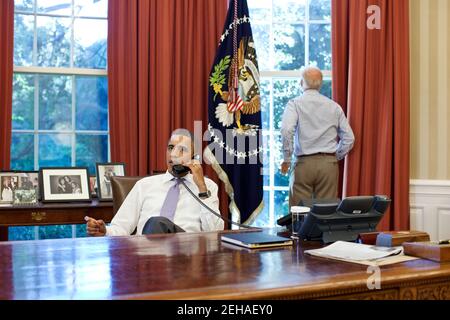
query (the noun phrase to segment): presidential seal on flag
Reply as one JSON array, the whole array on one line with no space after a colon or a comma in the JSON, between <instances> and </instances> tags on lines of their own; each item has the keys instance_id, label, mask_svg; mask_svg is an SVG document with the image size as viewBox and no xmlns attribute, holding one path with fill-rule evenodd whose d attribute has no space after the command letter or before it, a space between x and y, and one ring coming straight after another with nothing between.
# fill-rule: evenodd
<instances>
[{"instance_id":1,"label":"presidential seal on flag","mask_svg":"<svg viewBox=\"0 0 450 320\"><path fill-rule=\"evenodd\" d=\"M260 81L256 53L252 37L243 37L240 42L236 57L232 59L230 56L225 56L218 64L214 66L214 71L210 78L210 85L213 89L215 93L214 100L220 99L215 112L217 120L225 127L229 127L235 124L237 125L236 132L238 134L254 134L254 131L260 127L253 124L241 124L241 114L248 115L255 114L261 111L260 98ZM229 91L222 91L227 77L228 79L228 85ZM230 73L226 75L227 70Z\"/></svg>"},{"instance_id":2,"label":"presidential seal on flag","mask_svg":"<svg viewBox=\"0 0 450 320\"><path fill-rule=\"evenodd\" d=\"M230 210L233 221L240 223L251 224L262 210L264 205L263 198L262 154L264 150L262 146L261 119L260 76L257 59L257 54L251 28L247 0L230 0L229 8L223 33L220 39L215 59L210 74L209 80L208 117L209 121L208 130L212 142L205 151L205 158L209 161L219 177L224 183L226 191L230 199Z\"/></svg>"}]
</instances>

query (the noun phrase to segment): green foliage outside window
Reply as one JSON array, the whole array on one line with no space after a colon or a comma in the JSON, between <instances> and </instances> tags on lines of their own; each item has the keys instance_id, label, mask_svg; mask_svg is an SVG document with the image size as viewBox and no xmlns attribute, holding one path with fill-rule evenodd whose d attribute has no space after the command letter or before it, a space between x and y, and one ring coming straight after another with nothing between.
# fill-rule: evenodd
<instances>
[{"instance_id":1,"label":"green foliage outside window","mask_svg":"<svg viewBox=\"0 0 450 320\"><path fill-rule=\"evenodd\" d=\"M11 169L16 170L36 170L45 166L88 166L91 174L95 175L95 162L108 162L109 147L108 136L108 97L107 76L53 74L48 72L28 73L15 71L13 83L13 110L12 121L13 129L11 151ZM106 69L107 61L107 0L61 0L58 4L50 0L15 0L15 16L14 63L15 67L71 68ZM26 227L10 228L10 240L21 240L63 238L83 235L84 224L74 229L70 226ZM51 14L63 15L57 17Z\"/></svg>"}]
</instances>

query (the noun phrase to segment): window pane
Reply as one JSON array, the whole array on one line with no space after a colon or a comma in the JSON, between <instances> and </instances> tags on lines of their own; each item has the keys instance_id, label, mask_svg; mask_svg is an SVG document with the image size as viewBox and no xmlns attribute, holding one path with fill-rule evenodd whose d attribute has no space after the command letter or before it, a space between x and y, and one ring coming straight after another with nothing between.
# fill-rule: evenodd
<instances>
[{"instance_id":1,"label":"window pane","mask_svg":"<svg viewBox=\"0 0 450 320\"><path fill-rule=\"evenodd\" d=\"M327 80L325 79L323 83L323 85L321 89L321 93L331 99L332 99L332 82L331 80Z\"/></svg>"},{"instance_id":2,"label":"window pane","mask_svg":"<svg viewBox=\"0 0 450 320\"><path fill-rule=\"evenodd\" d=\"M39 75L39 130L70 130L72 127L72 76L67 76Z\"/></svg>"},{"instance_id":3,"label":"window pane","mask_svg":"<svg viewBox=\"0 0 450 320\"><path fill-rule=\"evenodd\" d=\"M31 66L33 63L33 52L34 30L34 16L16 14L14 18L14 66Z\"/></svg>"},{"instance_id":4,"label":"window pane","mask_svg":"<svg viewBox=\"0 0 450 320\"><path fill-rule=\"evenodd\" d=\"M272 152L274 152L275 172L275 186L278 187L288 187L289 185L289 175L283 175L280 170L281 166L282 161L283 163L282 142L282 138L280 134L279 134L275 136L275 144L273 148L272 147Z\"/></svg>"},{"instance_id":5,"label":"window pane","mask_svg":"<svg viewBox=\"0 0 450 320\"><path fill-rule=\"evenodd\" d=\"M263 146L265 150L264 154L263 155L263 185L266 186L270 186L270 150L271 152L270 145L269 146L271 137L270 134L263 134Z\"/></svg>"},{"instance_id":6,"label":"window pane","mask_svg":"<svg viewBox=\"0 0 450 320\"><path fill-rule=\"evenodd\" d=\"M273 0L273 17L275 22L300 22L305 20L306 0Z\"/></svg>"},{"instance_id":7,"label":"window pane","mask_svg":"<svg viewBox=\"0 0 450 320\"><path fill-rule=\"evenodd\" d=\"M70 225L57 225L53 226L39 226L39 238L40 240L49 239L57 239L68 238L72 238L72 226Z\"/></svg>"},{"instance_id":8,"label":"window pane","mask_svg":"<svg viewBox=\"0 0 450 320\"><path fill-rule=\"evenodd\" d=\"M276 130L280 130L282 125L282 119L284 111L288 102L301 94L300 84L300 80L297 79L293 80L286 80L274 79L273 83L274 87L273 89L274 103L274 126Z\"/></svg>"},{"instance_id":9,"label":"window pane","mask_svg":"<svg viewBox=\"0 0 450 320\"><path fill-rule=\"evenodd\" d=\"M35 90L34 85L34 75L20 74L15 74L13 82L13 96L12 119L12 126L13 130L34 130L34 94Z\"/></svg>"},{"instance_id":10,"label":"window pane","mask_svg":"<svg viewBox=\"0 0 450 320\"><path fill-rule=\"evenodd\" d=\"M304 25L278 24L274 25L275 60L275 68L279 70L299 70L305 63L305 29Z\"/></svg>"},{"instance_id":11,"label":"window pane","mask_svg":"<svg viewBox=\"0 0 450 320\"><path fill-rule=\"evenodd\" d=\"M72 0L37 0L37 12L40 13L52 14L65 15L71 15L72 13Z\"/></svg>"},{"instance_id":12,"label":"window pane","mask_svg":"<svg viewBox=\"0 0 450 320\"><path fill-rule=\"evenodd\" d=\"M289 191L275 191L274 207L275 205L274 211L275 221L276 221L280 218L288 214L289 214Z\"/></svg>"},{"instance_id":13,"label":"window pane","mask_svg":"<svg viewBox=\"0 0 450 320\"><path fill-rule=\"evenodd\" d=\"M15 10L18 11L33 12L34 8L34 0L16 0L14 1L15 5Z\"/></svg>"},{"instance_id":14,"label":"window pane","mask_svg":"<svg viewBox=\"0 0 450 320\"><path fill-rule=\"evenodd\" d=\"M34 134L13 133L12 135L11 154L11 166L12 170L17 170L30 171L34 170Z\"/></svg>"},{"instance_id":15,"label":"window pane","mask_svg":"<svg viewBox=\"0 0 450 320\"><path fill-rule=\"evenodd\" d=\"M272 4L272 0L248 0L249 14L252 20L252 24L257 21L259 22L266 21L266 22L271 20Z\"/></svg>"},{"instance_id":16,"label":"window pane","mask_svg":"<svg viewBox=\"0 0 450 320\"><path fill-rule=\"evenodd\" d=\"M270 25L266 24L252 24L252 30L256 49L258 64L260 71L266 71L272 69L272 64L270 60L270 47L271 49L270 40Z\"/></svg>"},{"instance_id":17,"label":"window pane","mask_svg":"<svg viewBox=\"0 0 450 320\"><path fill-rule=\"evenodd\" d=\"M76 77L76 129L79 130L104 131L108 131L108 82L106 77Z\"/></svg>"},{"instance_id":18,"label":"window pane","mask_svg":"<svg viewBox=\"0 0 450 320\"><path fill-rule=\"evenodd\" d=\"M270 217L269 213L270 209L269 207L270 197L270 192L266 191L264 193L264 208L262 212L260 213L258 217L252 225L252 226L256 227L265 228L273 227L270 224Z\"/></svg>"},{"instance_id":19,"label":"window pane","mask_svg":"<svg viewBox=\"0 0 450 320\"><path fill-rule=\"evenodd\" d=\"M71 135L67 134L40 134L39 137L39 167L71 167Z\"/></svg>"},{"instance_id":20,"label":"window pane","mask_svg":"<svg viewBox=\"0 0 450 320\"><path fill-rule=\"evenodd\" d=\"M81 68L106 69L107 61L107 20L77 19L75 19L74 25L75 47L74 54L75 66ZM95 33L91 31L95 29Z\"/></svg>"},{"instance_id":21,"label":"window pane","mask_svg":"<svg viewBox=\"0 0 450 320\"><path fill-rule=\"evenodd\" d=\"M106 18L108 11L108 0L75 0L75 16L94 17L99 17Z\"/></svg>"},{"instance_id":22,"label":"window pane","mask_svg":"<svg viewBox=\"0 0 450 320\"><path fill-rule=\"evenodd\" d=\"M82 238L87 237L86 223L81 225L76 225L76 237L78 238Z\"/></svg>"},{"instance_id":23,"label":"window pane","mask_svg":"<svg viewBox=\"0 0 450 320\"><path fill-rule=\"evenodd\" d=\"M35 227L33 226L29 226L25 227L9 227L8 230L8 240L11 241L35 240Z\"/></svg>"},{"instance_id":24,"label":"window pane","mask_svg":"<svg viewBox=\"0 0 450 320\"><path fill-rule=\"evenodd\" d=\"M37 62L38 66L47 67L70 67L70 53L71 31L71 18L63 18L43 17L37 16L37 48L38 58Z\"/></svg>"},{"instance_id":25,"label":"window pane","mask_svg":"<svg viewBox=\"0 0 450 320\"><path fill-rule=\"evenodd\" d=\"M313 20L331 20L331 0L313 0L315 1L310 1L310 19Z\"/></svg>"},{"instance_id":26,"label":"window pane","mask_svg":"<svg viewBox=\"0 0 450 320\"><path fill-rule=\"evenodd\" d=\"M89 168L89 175L96 175L96 170L95 166L96 162L108 162L108 135L77 135L76 140L76 166L87 167Z\"/></svg>"},{"instance_id":27,"label":"window pane","mask_svg":"<svg viewBox=\"0 0 450 320\"><path fill-rule=\"evenodd\" d=\"M265 131L270 129L270 97L271 85L271 81L267 79L262 79L260 83L261 88L260 89L261 105L262 127Z\"/></svg>"},{"instance_id":28,"label":"window pane","mask_svg":"<svg viewBox=\"0 0 450 320\"><path fill-rule=\"evenodd\" d=\"M331 25L313 24L310 27L310 63L315 65L324 70L331 70L332 59L331 52Z\"/></svg>"}]
</instances>

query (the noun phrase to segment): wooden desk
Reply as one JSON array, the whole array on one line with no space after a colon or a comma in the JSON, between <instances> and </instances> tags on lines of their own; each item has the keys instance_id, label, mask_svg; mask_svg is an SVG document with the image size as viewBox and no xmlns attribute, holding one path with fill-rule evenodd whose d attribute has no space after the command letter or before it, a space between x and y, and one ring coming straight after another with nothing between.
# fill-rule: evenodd
<instances>
[{"instance_id":1,"label":"wooden desk","mask_svg":"<svg viewBox=\"0 0 450 320\"><path fill-rule=\"evenodd\" d=\"M6 206L0 206L0 241L8 241L8 227L13 226L25 226L71 224L81 224L85 223L84 218L87 215L97 219L101 219L106 222L110 222L113 216L113 202L99 202L97 199L90 202L70 203L52 203L46 204L40 203L36 206L26 206L18 207L10 205Z\"/></svg>"},{"instance_id":2,"label":"wooden desk","mask_svg":"<svg viewBox=\"0 0 450 320\"><path fill-rule=\"evenodd\" d=\"M441 264L424 260L417 260L381 268L381 290L370 291L367 286L368 273L365 266L321 259L305 255L303 250L320 247L318 243L302 243L293 247L259 251L251 251L223 245L220 241L218 233L180 234L175 235L72 239L0 243L0 299L306 299L450 299L450 264Z\"/></svg>"}]
</instances>

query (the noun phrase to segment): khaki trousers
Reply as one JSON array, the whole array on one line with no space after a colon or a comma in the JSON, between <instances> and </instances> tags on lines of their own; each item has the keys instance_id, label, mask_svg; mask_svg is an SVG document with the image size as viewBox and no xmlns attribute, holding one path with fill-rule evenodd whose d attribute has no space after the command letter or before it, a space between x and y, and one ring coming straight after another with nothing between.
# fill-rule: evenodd
<instances>
[{"instance_id":1,"label":"khaki trousers","mask_svg":"<svg viewBox=\"0 0 450 320\"><path fill-rule=\"evenodd\" d=\"M338 162L335 156L329 155L312 155L314 156L299 157L292 171L290 181L290 190L289 197L290 207L294 206L298 206L301 200L322 199L333 199L337 198L338 189L339 169Z\"/></svg>"}]
</instances>

